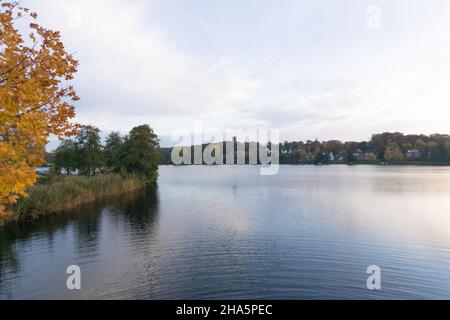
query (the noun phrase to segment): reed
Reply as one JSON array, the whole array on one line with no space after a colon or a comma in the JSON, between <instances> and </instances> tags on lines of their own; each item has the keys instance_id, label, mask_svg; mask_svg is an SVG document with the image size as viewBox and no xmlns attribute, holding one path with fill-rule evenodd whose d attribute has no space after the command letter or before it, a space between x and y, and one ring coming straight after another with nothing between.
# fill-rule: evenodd
<instances>
[{"instance_id":1,"label":"reed","mask_svg":"<svg viewBox=\"0 0 450 320\"><path fill-rule=\"evenodd\" d=\"M142 188L149 182L135 175L129 175L124 177L116 174L106 174L88 177L84 176L58 176L43 184L37 185L33 188L29 190L29 196L20 200L13 210L12 220L17 220L35 219L45 215L69 211L73 210L85 204L107 197L115 196Z\"/></svg>"}]
</instances>

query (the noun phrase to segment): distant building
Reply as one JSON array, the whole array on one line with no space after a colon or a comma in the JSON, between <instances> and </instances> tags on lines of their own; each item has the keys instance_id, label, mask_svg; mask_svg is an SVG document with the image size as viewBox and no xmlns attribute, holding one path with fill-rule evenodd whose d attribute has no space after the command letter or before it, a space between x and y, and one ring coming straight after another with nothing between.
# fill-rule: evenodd
<instances>
[{"instance_id":1,"label":"distant building","mask_svg":"<svg viewBox=\"0 0 450 320\"><path fill-rule=\"evenodd\" d=\"M58 174L62 175L66 175L70 174L68 175L78 176L80 172L79 169L71 169L70 172L67 172L67 170L63 168L61 168L58 173Z\"/></svg>"},{"instance_id":2,"label":"distant building","mask_svg":"<svg viewBox=\"0 0 450 320\"><path fill-rule=\"evenodd\" d=\"M356 159L357 160L361 161L363 156L363 151L359 149L353 154Z\"/></svg>"},{"instance_id":3,"label":"distant building","mask_svg":"<svg viewBox=\"0 0 450 320\"><path fill-rule=\"evenodd\" d=\"M412 161L416 161L421 159L422 155L421 151L419 150L414 149L412 150L408 150L406 156L407 156L407 160Z\"/></svg>"},{"instance_id":4,"label":"distant building","mask_svg":"<svg viewBox=\"0 0 450 320\"><path fill-rule=\"evenodd\" d=\"M356 161L373 161L377 159L376 155L374 152L368 151L363 151L359 149L358 149L356 153L354 153L354 157L358 160Z\"/></svg>"},{"instance_id":5,"label":"distant building","mask_svg":"<svg viewBox=\"0 0 450 320\"><path fill-rule=\"evenodd\" d=\"M50 169L51 168L43 166L45 167L39 167L35 169L36 173L41 175L45 175L50 173Z\"/></svg>"},{"instance_id":6,"label":"distant building","mask_svg":"<svg viewBox=\"0 0 450 320\"><path fill-rule=\"evenodd\" d=\"M329 156L329 160L331 161L335 161L335 157L333 153L334 152L330 152Z\"/></svg>"},{"instance_id":7,"label":"distant building","mask_svg":"<svg viewBox=\"0 0 450 320\"><path fill-rule=\"evenodd\" d=\"M281 152L281 154L285 155L290 154L292 154L292 150L290 149L286 149L282 147Z\"/></svg>"}]
</instances>

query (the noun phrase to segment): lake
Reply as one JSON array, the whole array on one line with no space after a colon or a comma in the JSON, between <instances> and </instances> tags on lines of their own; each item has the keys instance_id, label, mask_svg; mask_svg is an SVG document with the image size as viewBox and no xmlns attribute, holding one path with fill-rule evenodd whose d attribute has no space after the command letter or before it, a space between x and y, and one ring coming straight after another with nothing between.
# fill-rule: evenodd
<instances>
[{"instance_id":1,"label":"lake","mask_svg":"<svg viewBox=\"0 0 450 320\"><path fill-rule=\"evenodd\" d=\"M343 166L282 166L276 176L260 176L258 166L161 166L158 187L87 206L74 213L48 217L38 222L19 226L11 225L0 230L0 299L302 299L411 299L450 298L450 167L383 166ZM66 287L66 267L77 264L81 269L81 290L69 291ZM371 264L381 267L381 290L367 290L367 269Z\"/></svg>"}]
</instances>

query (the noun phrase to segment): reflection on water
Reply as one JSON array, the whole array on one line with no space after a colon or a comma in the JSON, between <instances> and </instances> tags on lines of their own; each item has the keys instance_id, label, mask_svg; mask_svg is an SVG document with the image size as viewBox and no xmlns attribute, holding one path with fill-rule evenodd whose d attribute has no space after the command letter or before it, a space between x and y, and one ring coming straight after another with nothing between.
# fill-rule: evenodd
<instances>
[{"instance_id":1,"label":"reflection on water","mask_svg":"<svg viewBox=\"0 0 450 320\"><path fill-rule=\"evenodd\" d=\"M9 225L0 231L1 246L0 251L0 298L24 298L28 299L45 298L85 298L98 296L96 290L103 290L98 278L108 271L94 264L101 256L106 256L108 252L114 254L107 259L126 258L127 252L127 242L123 241L119 246L115 247L114 242L120 237L124 240L130 240L137 241L141 235L152 234L152 228L157 218L157 193L155 189L148 189L137 192L126 194L120 197L99 202L85 207L78 212L70 214L50 216L38 222L20 225ZM73 264L78 264L82 269L82 278L87 290L78 293L68 292L65 287L66 267ZM112 265L106 269L117 268Z\"/></svg>"},{"instance_id":2,"label":"reflection on water","mask_svg":"<svg viewBox=\"0 0 450 320\"><path fill-rule=\"evenodd\" d=\"M313 166L282 166L277 176L260 176L258 166L168 167L161 167L159 187L87 207L74 214L53 216L36 223L0 229L0 299L29 298L85 299L92 298L100 299L259 298L364 298L450 298L450 169L437 167ZM82 272L82 291L68 291L65 287L66 267L73 264L80 265ZM366 287L366 268L374 263L382 269L382 291L369 291Z\"/></svg>"}]
</instances>

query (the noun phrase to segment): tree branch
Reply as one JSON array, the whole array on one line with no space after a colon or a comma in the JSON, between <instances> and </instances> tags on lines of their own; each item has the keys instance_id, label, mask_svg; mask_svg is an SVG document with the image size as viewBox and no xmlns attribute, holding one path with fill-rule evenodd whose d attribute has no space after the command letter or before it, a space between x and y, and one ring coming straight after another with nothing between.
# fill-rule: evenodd
<instances>
[{"instance_id":1,"label":"tree branch","mask_svg":"<svg viewBox=\"0 0 450 320\"><path fill-rule=\"evenodd\" d=\"M43 107L54 101L58 96L58 93L57 95L52 97L52 98L45 102L23 112L15 116L15 118L20 118L27 114L35 111L38 110Z\"/></svg>"}]
</instances>

